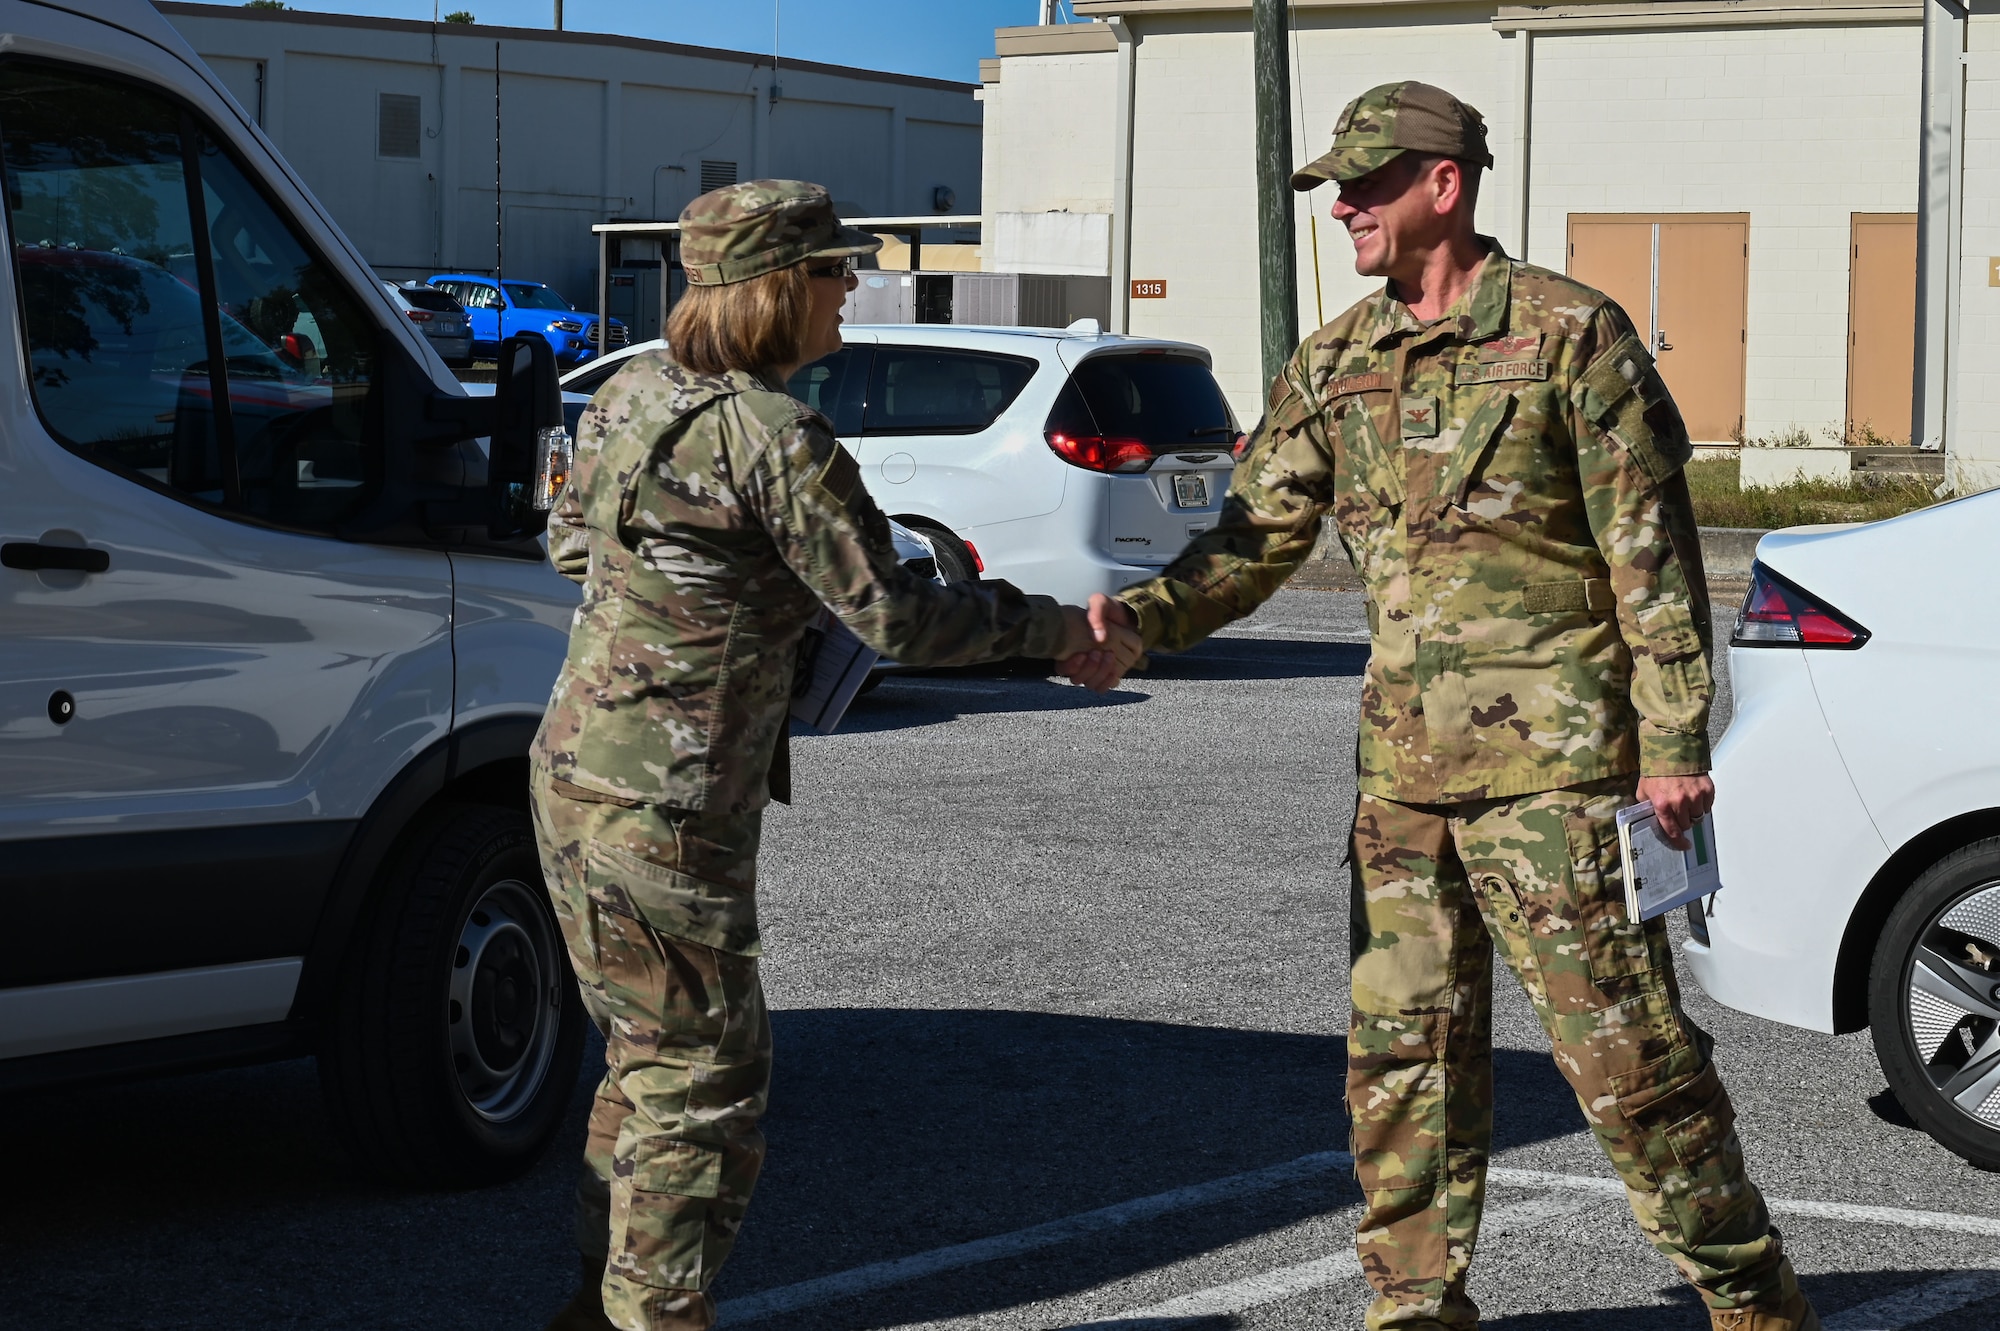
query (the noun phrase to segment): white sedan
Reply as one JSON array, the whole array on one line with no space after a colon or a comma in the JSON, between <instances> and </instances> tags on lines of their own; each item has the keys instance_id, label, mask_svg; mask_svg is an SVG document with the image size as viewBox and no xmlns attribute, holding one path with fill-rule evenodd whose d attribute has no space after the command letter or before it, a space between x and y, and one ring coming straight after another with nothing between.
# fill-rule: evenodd
<instances>
[{"instance_id":1,"label":"white sedan","mask_svg":"<svg viewBox=\"0 0 2000 1331\"><path fill-rule=\"evenodd\" d=\"M1984 557L2000 519L2000 492L1987 492L1876 524L1786 530L1765 536L1729 648L1735 712L1716 756L1716 833L1724 889L1690 909L1689 966L1705 990L1731 1008L1828 1033L1870 1028L1881 1066L1900 1103L1934 1139L1978 1166L2000 1169L2000 628L2000 576Z\"/></svg>"}]
</instances>

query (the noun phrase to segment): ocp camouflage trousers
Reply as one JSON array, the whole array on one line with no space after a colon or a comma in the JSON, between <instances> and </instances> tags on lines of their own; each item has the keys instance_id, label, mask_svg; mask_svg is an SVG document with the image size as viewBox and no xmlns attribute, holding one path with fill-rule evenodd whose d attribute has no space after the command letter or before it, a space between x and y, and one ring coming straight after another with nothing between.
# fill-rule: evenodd
<instances>
[{"instance_id":1,"label":"ocp camouflage trousers","mask_svg":"<svg viewBox=\"0 0 2000 1331\"><path fill-rule=\"evenodd\" d=\"M577 1208L577 1239L585 1258L604 1260L603 1299L608 1320L627 1331L699 1331L712 1325L715 1311L706 1291L733 1246L765 1156L758 1124L766 1105L773 1048L752 933L746 944L739 928L728 938L746 950L727 951L695 938L716 938L715 927L684 902L753 892L761 816L717 818L654 806L627 807L554 782L539 766L533 775L534 816L545 874L587 1006L606 1039L607 1069L592 1106Z\"/></svg>"},{"instance_id":2,"label":"ocp camouflage trousers","mask_svg":"<svg viewBox=\"0 0 2000 1331\"><path fill-rule=\"evenodd\" d=\"M1492 1127L1491 976L1495 948L1522 982L1591 1129L1620 1175L1640 1228L1716 1309L1777 1305L1797 1286L1761 1196L1747 1178L1731 1105L1709 1057L1710 1041L1681 1011L1664 920L1636 924L1626 913L1614 812L1632 801L1632 777L1510 799L1432 806L1361 797L1352 843L1354 949L1347 1091L1357 1175L1366 1200L1356 1242L1364 1272L1378 1294L1366 1317L1370 1329L1476 1326L1478 1313L1464 1286L1479 1228Z\"/></svg>"}]
</instances>

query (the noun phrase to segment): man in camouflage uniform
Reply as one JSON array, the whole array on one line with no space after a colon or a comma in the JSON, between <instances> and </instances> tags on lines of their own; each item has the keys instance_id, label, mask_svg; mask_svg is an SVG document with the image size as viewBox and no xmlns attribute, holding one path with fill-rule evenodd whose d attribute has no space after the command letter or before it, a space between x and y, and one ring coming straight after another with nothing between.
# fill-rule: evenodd
<instances>
[{"instance_id":1,"label":"man in camouflage uniform","mask_svg":"<svg viewBox=\"0 0 2000 1331\"><path fill-rule=\"evenodd\" d=\"M579 426L576 472L549 523L551 559L584 589L564 666L533 753L534 813L546 876L587 1003L606 1038L608 1068L592 1110L577 1214L585 1287L552 1328L705 1329L714 1318L707 1289L732 1246L761 1165L772 1042L759 979L755 871L763 806L788 797L788 714L803 631L822 604L872 647L907 664L949 664L1014 655L1061 658L1092 645L1082 612L997 582L934 585L900 567L885 520L823 418L784 393L785 366L702 375L658 351L635 356L596 393ZM854 280L836 260L879 248L877 239L840 225L824 189L800 182L756 180L702 196L683 214L682 255L691 283L724 288L807 261L815 302L839 302Z\"/></svg>"},{"instance_id":2,"label":"man in camouflage uniform","mask_svg":"<svg viewBox=\"0 0 2000 1331\"><path fill-rule=\"evenodd\" d=\"M1369 1328L1468 1327L1478 1320L1464 1283L1478 1230L1491 1130L1490 970L1494 945L1524 985L1590 1126L1624 1181L1641 1229L1701 1292L1717 1328L1817 1328L1744 1162L1706 1036L1681 1012L1664 921L1634 922L1625 912L1615 811L1650 797L1675 835L1709 806L1710 615L1683 466L1691 449L1678 412L1626 314L1598 291L1511 258L1472 228L1478 171L1492 164L1479 114L1438 88L1404 82L1372 89L1343 110L1331 151L1292 177L1300 191L1334 179L1361 273L1391 281L1306 340L1272 387L1268 413L1235 472L1223 517L1158 578L1092 606L1095 619L1134 626L1147 646L1181 650L1259 606L1308 556L1328 514L1366 586L1372 649L1361 701L1358 811L1351 844L1354 951L1348 1085L1354 1156L1366 1203L1356 1242L1376 1298Z\"/></svg>"}]
</instances>

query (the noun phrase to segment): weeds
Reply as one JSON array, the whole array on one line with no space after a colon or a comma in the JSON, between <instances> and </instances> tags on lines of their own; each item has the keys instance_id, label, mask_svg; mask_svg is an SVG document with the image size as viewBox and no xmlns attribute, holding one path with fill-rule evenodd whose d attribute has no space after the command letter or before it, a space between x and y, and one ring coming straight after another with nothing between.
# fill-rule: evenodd
<instances>
[{"instance_id":1,"label":"weeds","mask_svg":"<svg viewBox=\"0 0 2000 1331\"><path fill-rule=\"evenodd\" d=\"M1739 485L1739 460L1731 458L1694 461L1685 467L1698 523L1703 526L1768 529L1827 523L1876 521L1940 502L1933 492L1934 481L1920 477L1856 474L1851 484L1821 480L1803 480L1773 487L1744 490Z\"/></svg>"}]
</instances>

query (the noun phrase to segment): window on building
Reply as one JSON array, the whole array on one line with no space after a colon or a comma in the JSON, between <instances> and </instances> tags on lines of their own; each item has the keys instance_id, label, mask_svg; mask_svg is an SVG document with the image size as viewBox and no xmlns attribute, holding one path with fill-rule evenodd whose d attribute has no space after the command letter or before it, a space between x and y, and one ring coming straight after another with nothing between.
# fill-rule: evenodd
<instances>
[{"instance_id":1,"label":"window on building","mask_svg":"<svg viewBox=\"0 0 2000 1331\"><path fill-rule=\"evenodd\" d=\"M422 154L421 98L412 95L381 92L378 96L378 156L383 158L418 159Z\"/></svg>"},{"instance_id":2,"label":"window on building","mask_svg":"<svg viewBox=\"0 0 2000 1331\"><path fill-rule=\"evenodd\" d=\"M735 184L738 180L738 164L732 161L702 160L700 170L701 193L705 193Z\"/></svg>"},{"instance_id":3,"label":"window on building","mask_svg":"<svg viewBox=\"0 0 2000 1331\"><path fill-rule=\"evenodd\" d=\"M166 98L100 75L20 60L0 68L0 156L34 399L44 424L60 443L97 464L198 503L308 529L332 529L361 506L379 484L379 438L367 425L379 330L260 193L247 173L192 115Z\"/></svg>"},{"instance_id":4,"label":"window on building","mask_svg":"<svg viewBox=\"0 0 2000 1331\"><path fill-rule=\"evenodd\" d=\"M1038 365L1032 359L984 353L948 351L933 348L882 346L877 348L867 396L864 429L867 435L976 433L990 426L1032 378Z\"/></svg>"}]
</instances>

